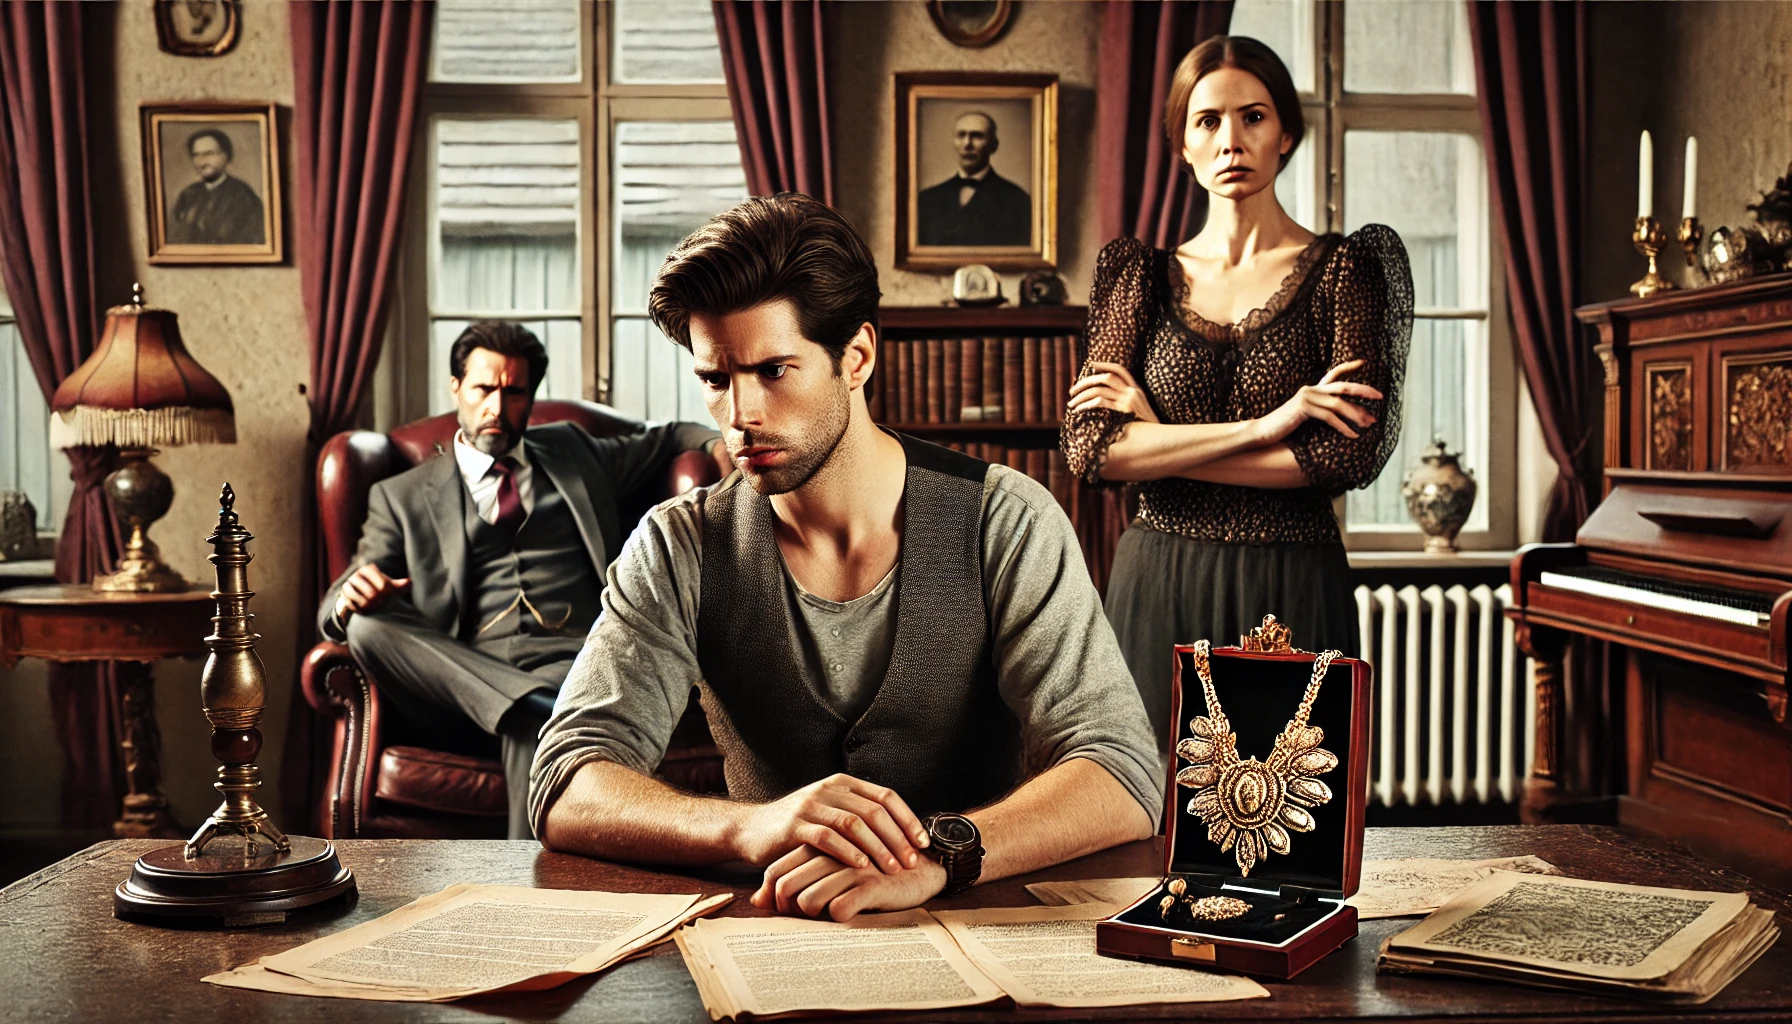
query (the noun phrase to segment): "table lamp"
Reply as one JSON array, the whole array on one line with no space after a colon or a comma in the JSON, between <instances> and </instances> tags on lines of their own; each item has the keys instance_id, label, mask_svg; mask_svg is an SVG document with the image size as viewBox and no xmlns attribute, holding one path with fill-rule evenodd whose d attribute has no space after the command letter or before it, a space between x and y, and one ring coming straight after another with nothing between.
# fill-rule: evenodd
<instances>
[{"instance_id":1,"label":"table lamp","mask_svg":"<svg viewBox=\"0 0 1792 1024\"><path fill-rule=\"evenodd\" d=\"M160 558L158 548L148 537L148 527L170 509L174 488L168 476L150 462L160 446L235 442L233 403L225 387L186 352L173 311L144 306L141 285L134 285L132 304L109 308L103 336L95 352L59 386L51 401L50 441L57 447L116 445L124 464L105 479L105 490L116 518L130 533L116 572L93 579L96 591L173 592L186 590L190 584Z\"/></svg>"}]
</instances>

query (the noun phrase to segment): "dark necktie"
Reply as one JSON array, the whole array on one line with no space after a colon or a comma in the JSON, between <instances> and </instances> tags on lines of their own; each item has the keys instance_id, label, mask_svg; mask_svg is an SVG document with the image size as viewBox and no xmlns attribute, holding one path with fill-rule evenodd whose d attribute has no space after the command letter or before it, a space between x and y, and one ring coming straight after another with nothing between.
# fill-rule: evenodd
<instances>
[{"instance_id":1,"label":"dark necktie","mask_svg":"<svg viewBox=\"0 0 1792 1024\"><path fill-rule=\"evenodd\" d=\"M525 516L515 478L516 462L511 456L505 456L493 462L492 471L500 476L493 525L512 534L519 528Z\"/></svg>"}]
</instances>

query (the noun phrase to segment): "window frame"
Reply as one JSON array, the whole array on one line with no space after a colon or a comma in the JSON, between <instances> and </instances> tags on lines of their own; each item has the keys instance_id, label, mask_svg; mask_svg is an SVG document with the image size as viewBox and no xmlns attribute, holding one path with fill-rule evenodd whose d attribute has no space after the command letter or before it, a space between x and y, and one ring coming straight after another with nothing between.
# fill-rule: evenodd
<instances>
[{"instance_id":1,"label":"window frame","mask_svg":"<svg viewBox=\"0 0 1792 1024\"><path fill-rule=\"evenodd\" d=\"M414 135L405 236L399 259L399 293L371 393L370 419L381 431L430 414L429 358L434 320L442 317L430 306L436 242L432 235L434 123L441 116L504 119L579 120L581 141L580 178L581 394L586 401L610 402L614 317L612 276L618 227L613 216L614 141L618 122L636 120L733 121L725 83L690 84L614 83L609 79L614 62L614 12L609 4L580 3L581 81L552 83L426 82Z\"/></svg>"},{"instance_id":2,"label":"window frame","mask_svg":"<svg viewBox=\"0 0 1792 1024\"><path fill-rule=\"evenodd\" d=\"M1308 120L1308 142L1322 145L1318 203L1326 218L1325 230L1342 232L1345 222L1344 137L1350 130L1435 132L1470 135L1485 149L1477 95L1454 93L1355 93L1345 91L1345 2L1308 1L1315 5L1314 58L1319 95L1301 97ZM1515 546L1517 535L1516 484L1519 398L1516 354L1507 304L1504 255L1492 217L1490 182L1482 210L1485 227L1482 257L1487 268L1486 315L1418 310L1415 319L1483 319L1487 337L1487 466L1476 467L1477 503L1486 510L1486 527L1460 532L1457 545L1464 550L1508 550ZM1415 524L1350 526L1345 495L1333 502L1344 544L1351 551L1419 551L1426 538ZM1390 462L1383 472L1404 475L1408 467Z\"/></svg>"}]
</instances>

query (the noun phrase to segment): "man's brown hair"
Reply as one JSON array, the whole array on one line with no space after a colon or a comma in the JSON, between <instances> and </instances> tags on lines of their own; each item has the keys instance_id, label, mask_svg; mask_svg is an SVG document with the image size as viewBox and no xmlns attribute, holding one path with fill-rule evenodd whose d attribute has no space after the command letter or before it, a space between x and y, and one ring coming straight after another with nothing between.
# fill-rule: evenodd
<instances>
[{"instance_id":1,"label":"man's brown hair","mask_svg":"<svg viewBox=\"0 0 1792 1024\"><path fill-rule=\"evenodd\" d=\"M647 312L661 332L688 350L691 346L690 319L693 314L724 315L782 299L791 300L803 337L827 348L837 369L846 347L863 323L876 329L880 294L873 255L860 235L840 213L802 193L788 192L769 197L754 197L717 216L681 241L666 257L651 288Z\"/></svg>"},{"instance_id":2,"label":"man's brown hair","mask_svg":"<svg viewBox=\"0 0 1792 1024\"><path fill-rule=\"evenodd\" d=\"M1201 78L1220 68L1232 67L1248 72L1261 81L1269 93L1283 130L1292 140L1289 150L1280 156L1279 168L1284 168L1304 137L1305 125L1298 92L1284 63L1268 46L1253 38L1241 36L1214 36L1204 41L1189 52L1174 72L1166 105L1164 127L1171 147L1186 171L1192 171L1181 158L1189 106L1193 90Z\"/></svg>"},{"instance_id":3,"label":"man's brown hair","mask_svg":"<svg viewBox=\"0 0 1792 1024\"><path fill-rule=\"evenodd\" d=\"M474 349L485 349L502 356L524 358L529 366L531 394L545 377L549 358L544 346L534 334L520 323L496 320L481 320L469 324L453 344L450 353L450 374L456 381L464 378L467 358Z\"/></svg>"}]
</instances>

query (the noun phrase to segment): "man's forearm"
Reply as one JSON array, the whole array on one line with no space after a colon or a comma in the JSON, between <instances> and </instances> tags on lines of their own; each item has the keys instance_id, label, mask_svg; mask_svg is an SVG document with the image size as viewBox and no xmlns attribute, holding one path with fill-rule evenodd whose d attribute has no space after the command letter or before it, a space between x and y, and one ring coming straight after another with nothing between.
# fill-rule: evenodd
<instances>
[{"instance_id":1,"label":"man's forearm","mask_svg":"<svg viewBox=\"0 0 1792 1024\"><path fill-rule=\"evenodd\" d=\"M1154 822L1134 797L1107 769L1089 758L1075 758L1059 764L1032 779L999 802L968 814L982 834L985 853L981 880L991 880L1034 871L1127 842L1147 838L1154 834Z\"/></svg>"},{"instance_id":2,"label":"man's forearm","mask_svg":"<svg viewBox=\"0 0 1792 1024\"><path fill-rule=\"evenodd\" d=\"M547 812L540 840L549 849L612 860L683 865L706 865L741 859L736 846L744 804L686 794L660 781L611 762L592 761L579 768Z\"/></svg>"}]
</instances>

